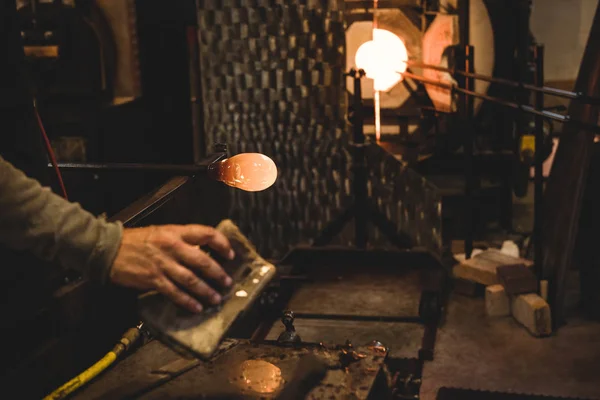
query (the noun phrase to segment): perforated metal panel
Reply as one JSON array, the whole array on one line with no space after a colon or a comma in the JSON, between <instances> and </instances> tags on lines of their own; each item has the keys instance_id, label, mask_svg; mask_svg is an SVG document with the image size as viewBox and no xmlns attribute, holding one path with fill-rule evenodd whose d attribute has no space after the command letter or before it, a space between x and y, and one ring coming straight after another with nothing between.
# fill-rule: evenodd
<instances>
[{"instance_id":1,"label":"perforated metal panel","mask_svg":"<svg viewBox=\"0 0 600 400\"><path fill-rule=\"evenodd\" d=\"M276 184L267 191L255 193L232 190L231 217L258 247L264 257L280 257L293 245L310 241L351 202L349 155L347 149L349 130L346 122L347 106L345 83L345 29L343 1L239 0L198 0L199 35L207 149L220 142L228 144L231 154L246 152L260 152L273 158L278 167L279 175ZM400 171L400 164L382 151L374 151L370 164L385 171L388 181L382 181L382 174L374 173L375 187L385 189L373 192L374 202L381 204L392 218L399 217L405 213L390 212L398 205L395 183L400 175L404 181L410 177ZM336 244L352 244L352 231L347 229L337 240Z\"/></svg>"}]
</instances>

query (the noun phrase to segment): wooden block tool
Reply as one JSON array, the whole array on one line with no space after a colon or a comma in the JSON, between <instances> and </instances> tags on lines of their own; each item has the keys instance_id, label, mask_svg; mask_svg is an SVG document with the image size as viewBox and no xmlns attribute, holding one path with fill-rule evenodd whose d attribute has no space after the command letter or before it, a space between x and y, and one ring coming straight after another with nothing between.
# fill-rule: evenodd
<instances>
[{"instance_id":1,"label":"wooden block tool","mask_svg":"<svg viewBox=\"0 0 600 400\"><path fill-rule=\"evenodd\" d=\"M232 288L224 296L224 300L221 305L207 309L201 313L195 314L181 308L159 293L153 292L139 298L139 309L142 319L151 332L160 340L184 356L208 359L215 353L228 330L239 315L245 311L260 294L275 274L276 268L257 253L254 247L231 220L224 220L216 228L228 238L235 252L235 259L230 261L218 260L234 281Z\"/></svg>"}]
</instances>

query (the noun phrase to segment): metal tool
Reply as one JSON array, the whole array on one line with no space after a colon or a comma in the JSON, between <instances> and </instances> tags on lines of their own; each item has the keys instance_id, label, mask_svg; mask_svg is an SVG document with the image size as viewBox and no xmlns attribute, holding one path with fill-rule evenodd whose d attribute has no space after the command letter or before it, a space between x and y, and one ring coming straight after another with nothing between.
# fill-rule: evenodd
<instances>
[{"instance_id":1,"label":"metal tool","mask_svg":"<svg viewBox=\"0 0 600 400\"><path fill-rule=\"evenodd\" d=\"M296 331L294 325L293 325L295 317L293 311L284 311L284 313L281 320L284 325L286 330L279 335L277 342L283 344L290 344L297 343L301 342L301 338Z\"/></svg>"}]
</instances>

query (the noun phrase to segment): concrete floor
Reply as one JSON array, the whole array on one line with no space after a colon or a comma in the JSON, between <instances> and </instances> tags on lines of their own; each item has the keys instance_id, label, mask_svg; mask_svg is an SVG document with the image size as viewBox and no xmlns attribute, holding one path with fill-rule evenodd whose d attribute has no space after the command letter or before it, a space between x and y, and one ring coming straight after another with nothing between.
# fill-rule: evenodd
<instances>
[{"instance_id":1,"label":"concrete floor","mask_svg":"<svg viewBox=\"0 0 600 400\"><path fill-rule=\"evenodd\" d=\"M502 318L490 318L485 315L484 299L452 295L445 324L438 332L434 361L425 364L421 394L421 400L434 400L440 386L528 394L600 399L600 323L587 321L573 316L566 325L549 338L535 338L510 317Z\"/></svg>"},{"instance_id":2,"label":"concrete floor","mask_svg":"<svg viewBox=\"0 0 600 400\"><path fill-rule=\"evenodd\" d=\"M439 387L448 387L527 394L600 399L600 322L595 322L579 317L574 307L568 323L548 338L534 338L511 317L499 318L486 317L484 299L467 297L457 294L453 294L448 305L446 321L438 332L434 361L425 364L421 394L421 400L435 400ZM533 188L531 187L526 197L514 200L513 229L518 232L531 232L533 224ZM576 299L571 304L576 306Z\"/></svg>"}]
</instances>

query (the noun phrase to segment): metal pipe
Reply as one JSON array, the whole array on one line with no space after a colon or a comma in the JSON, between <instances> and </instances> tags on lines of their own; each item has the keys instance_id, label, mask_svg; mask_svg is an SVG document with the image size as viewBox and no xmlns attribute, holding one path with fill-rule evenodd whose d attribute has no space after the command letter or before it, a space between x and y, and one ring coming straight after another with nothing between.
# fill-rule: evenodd
<instances>
[{"instance_id":1,"label":"metal pipe","mask_svg":"<svg viewBox=\"0 0 600 400\"><path fill-rule=\"evenodd\" d=\"M94 172L103 171L130 171L153 172L168 172L187 175L191 173L208 172L208 165L189 165L183 164L179 165L175 164L146 164L124 163L59 163L58 167L63 170L94 171ZM47 166L51 167L51 163Z\"/></svg>"},{"instance_id":2,"label":"metal pipe","mask_svg":"<svg viewBox=\"0 0 600 400\"><path fill-rule=\"evenodd\" d=\"M536 115L535 120L535 155L534 196L534 231L533 235L534 245L534 261L536 276L540 282L543 278L543 271L542 260L543 256L542 227L543 189L543 166L544 158L543 153L544 131L544 119L541 115ZM535 69L535 84L542 87L544 83L544 45L537 45L534 47ZM544 93L537 92L535 98L535 107L541 111L544 107Z\"/></svg>"},{"instance_id":3,"label":"metal pipe","mask_svg":"<svg viewBox=\"0 0 600 400\"><path fill-rule=\"evenodd\" d=\"M189 81L190 87L190 104L192 124L192 139L193 161L196 163L201 161L206 152L204 140L203 129L202 91L200 73L200 61L198 37L198 30L196 26L187 27L189 69L190 77Z\"/></svg>"},{"instance_id":4,"label":"metal pipe","mask_svg":"<svg viewBox=\"0 0 600 400\"><path fill-rule=\"evenodd\" d=\"M58 167L65 170L84 171L98 172L105 171L126 171L149 172L165 172L183 175L192 175L200 173L209 173L214 166L216 162L223 160L227 157L227 149L225 145L218 143L215 147L215 153L196 164L155 164L133 163L59 163ZM48 164L48 167L52 167L52 164Z\"/></svg>"},{"instance_id":5,"label":"metal pipe","mask_svg":"<svg viewBox=\"0 0 600 400\"><path fill-rule=\"evenodd\" d=\"M510 94L513 100L518 104L529 104L531 100L531 95L523 86L531 83L530 59L529 30L530 8L531 0L511 0L506 2L508 6L513 8L513 12L516 16L516 33L518 38L516 48L516 66L515 70L516 74L517 88ZM524 113L513 113L512 118L516 125L515 140L513 142L513 150L516 158L520 158L520 144L524 136L530 129L530 121Z\"/></svg>"},{"instance_id":6,"label":"metal pipe","mask_svg":"<svg viewBox=\"0 0 600 400\"><path fill-rule=\"evenodd\" d=\"M535 108L528 105L522 105L502 99L464 89L451 84L447 84L404 71L403 75L412 79L418 81L461 93L469 95L512 108L517 109L530 114L542 116L542 117L563 123L569 123L574 125L581 129L598 134L600 134L600 126L571 119L569 115L564 115L545 110L538 110Z\"/></svg>"},{"instance_id":7,"label":"metal pipe","mask_svg":"<svg viewBox=\"0 0 600 400\"><path fill-rule=\"evenodd\" d=\"M542 86L538 86L529 84L520 84L517 82L506 79L493 77L475 73L471 73L456 69L437 66L411 61L407 61L407 65L410 67L424 69L429 69L442 72L446 72L455 75L459 75L497 84L504 85L516 88L521 88L536 92L540 92L549 95L574 100L581 101L588 104L596 105L600 105L600 98L589 97L580 92L572 92L560 89Z\"/></svg>"},{"instance_id":8,"label":"metal pipe","mask_svg":"<svg viewBox=\"0 0 600 400\"><path fill-rule=\"evenodd\" d=\"M355 232L356 248L365 249L368 243L367 224L367 215L368 211L367 206L368 202L367 187L367 176L365 166L365 150L363 146L365 142L363 108L362 90L361 89L362 79L365 75L365 71L361 69L357 71L353 70L354 88L353 116L352 120L354 137L353 150L353 189L355 200L355 216Z\"/></svg>"},{"instance_id":9,"label":"metal pipe","mask_svg":"<svg viewBox=\"0 0 600 400\"><path fill-rule=\"evenodd\" d=\"M459 22L460 27L459 34L460 35L459 39L461 47L470 45L470 0L459 0L458 4Z\"/></svg>"},{"instance_id":10,"label":"metal pipe","mask_svg":"<svg viewBox=\"0 0 600 400\"><path fill-rule=\"evenodd\" d=\"M474 169L474 128L473 124L474 108L474 97L464 94L464 100L462 104L464 108L462 113L463 119L463 126L465 130L464 136L465 172L465 255L466 259L470 259L472 254L475 228L474 225L474 188L475 184ZM462 59L464 62L465 72L473 71L474 51L473 46L466 45L463 49ZM463 82L465 90L469 91L474 89L474 78L464 78Z\"/></svg>"},{"instance_id":11,"label":"metal pipe","mask_svg":"<svg viewBox=\"0 0 600 400\"><path fill-rule=\"evenodd\" d=\"M363 111L362 86L361 88L362 77L365 76L365 71L361 69L351 74L354 80L353 116L352 122L353 126L353 135L354 143L361 144L365 143L365 139L363 127Z\"/></svg>"}]
</instances>

